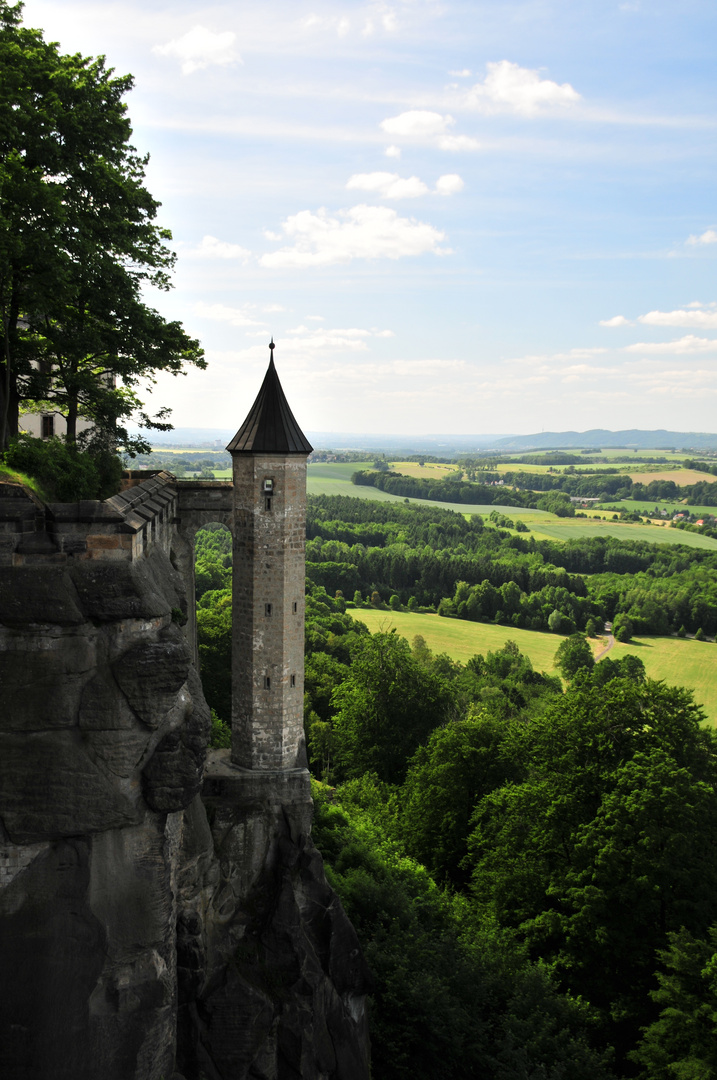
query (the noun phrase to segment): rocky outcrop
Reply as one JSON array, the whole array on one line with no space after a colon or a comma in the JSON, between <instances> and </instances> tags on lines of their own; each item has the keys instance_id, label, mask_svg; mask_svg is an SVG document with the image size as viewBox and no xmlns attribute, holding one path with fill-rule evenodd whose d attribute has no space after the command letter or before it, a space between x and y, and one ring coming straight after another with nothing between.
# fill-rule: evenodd
<instances>
[{"instance_id":1,"label":"rocky outcrop","mask_svg":"<svg viewBox=\"0 0 717 1080\"><path fill-rule=\"evenodd\" d=\"M162 549L154 548L140 566L127 560L107 567L87 561L0 568L0 675L3 699L0 721L0 950L3 975L0 986L0 1074L4 1077L118 1080L169 1077L173 1069L176 1016L176 881L184 809L200 790L210 718L183 636L171 617L185 590Z\"/></svg>"},{"instance_id":2,"label":"rocky outcrop","mask_svg":"<svg viewBox=\"0 0 717 1080\"><path fill-rule=\"evenodd\" d=\"M305 771L261 775L236 769L229 762L228 751L214 751L209 762L201 804L186 815L179 885L178 953L180 1037L178 1061L187 1077L323 1080L330 1077L364 1080L369 1074L367 1020L364 1003L369 978L356 935L337 898L326 882L321 859L309 836L312 807Z\"/></svg>"},{"instance_id":3,"label":"rocky outcrop","mask_svg":"<svg viewBox=\"0 0 717 1080\"><path fill-rule=\"evenodd\" d=\"M310 837L311 805L306 771L258 776L233 768L217 753L204 768L211 719L180 623L188 607L184 583L170 560L170 494L157 499L159 526L135 492L130 507L146 534L141 545L118 509L95 503L39 510L35 502L13 496L0 519L0 849L0 1077L10 1080L170 1080L178 1065L185 1080L365 1079L368 1075L366 1023L362 1004L366 978L355 935L327 881ZM84 520L88 537L76 534Z\"/></svg>"}]
</instances>

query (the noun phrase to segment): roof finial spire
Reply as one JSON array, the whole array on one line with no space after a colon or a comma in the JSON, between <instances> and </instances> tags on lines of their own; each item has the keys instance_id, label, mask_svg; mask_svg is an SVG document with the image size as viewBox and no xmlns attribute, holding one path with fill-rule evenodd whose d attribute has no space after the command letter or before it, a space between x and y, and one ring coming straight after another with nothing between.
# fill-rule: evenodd
<instances>
[{"instance_id":1,"label":"roof finial spire","mask_svg":"<svg viewBox=\"0 0 717 1080\"><path fill-rule=\"evenodd\" d=\"M275 345L273 341L273 334L269 345L270 353L270 361L273 362L273 351L276 346Z\"/></svg>"}]
</instances>

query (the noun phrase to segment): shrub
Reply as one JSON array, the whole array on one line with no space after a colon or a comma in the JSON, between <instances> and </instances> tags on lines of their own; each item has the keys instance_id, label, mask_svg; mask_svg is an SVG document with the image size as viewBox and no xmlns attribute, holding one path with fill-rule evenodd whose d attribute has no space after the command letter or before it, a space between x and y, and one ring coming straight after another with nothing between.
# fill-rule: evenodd
<instances>
[{"instance_id":1,"label":"shrub","mask_svg":"<svg viewBox=\"0 0 717 1080\"><path fill-rule=\"evenodd\" d=\"M231 730L230 726L220 719L213 708L211 711L211 731L209 744L211 748L230 748L231 744Z\"/></svg>"},{"instance_id":2,"label":"shrub","mask_svg":"<svg viewBox=\"0 0 717 1080\"><path fill-rule=\"evenodd\" d=\"M634 632L634 627L632 621L625 614L617 614L613 621L613 634L617 641L624 642L628 642L632 639Z\"/></svg>"},{"instance_id":3,"label":"shrub","mask_svg":"<svg viewBox=\"0 0 717 1080\"><path fill-rule=\"evenodd\" d=\"M121 474L121 463L118 457L105 450L95 453L80 450L58 438L42 440L23 434L12 440L3 457L4 463L9 467L21 470L37 481L43 488L49 500L68 502L106 498L118 491Z\"/></svg>"}]
</instances>

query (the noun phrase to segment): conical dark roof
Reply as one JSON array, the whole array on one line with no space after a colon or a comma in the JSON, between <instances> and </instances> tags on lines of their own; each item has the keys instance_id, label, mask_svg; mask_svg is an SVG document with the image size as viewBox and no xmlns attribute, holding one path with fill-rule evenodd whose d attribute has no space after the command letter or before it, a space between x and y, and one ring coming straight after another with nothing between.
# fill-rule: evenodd
<instances>
[{"instance_id":1,"label":"conical dark roof","mask_svg":"<svg viewBox=\"0 0 717 1080\"><path fill-rule=\"evenodd\" d=\"M279 380L275 367L272 353L268 369L257 397L244 423L226 449L232 453L298 454L308 455L313 449L299 427L290 409Z\"/></svg>"}]
</instances>

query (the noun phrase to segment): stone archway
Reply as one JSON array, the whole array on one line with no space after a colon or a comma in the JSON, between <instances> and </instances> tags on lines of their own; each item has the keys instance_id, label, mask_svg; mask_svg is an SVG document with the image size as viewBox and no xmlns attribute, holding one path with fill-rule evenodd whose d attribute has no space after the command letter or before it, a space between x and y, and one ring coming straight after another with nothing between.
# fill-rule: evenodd
<instances>
[{"instance_id":1,"label":"stone archway","mask_svg":"<svg viewBox=\"0 0 717 1080\"><path fill-rule=\"evenodd\" d=\"M195 543L196 533L208 524L216 523L224 526L233 534L233 484L229 482L181 482L177 482L178 499L178 515L170 554L173 564L182 577L187 595L188 603L186 632L195 664L199 666L197 642L195 588Z\"/></svg>"}]
</instances>

